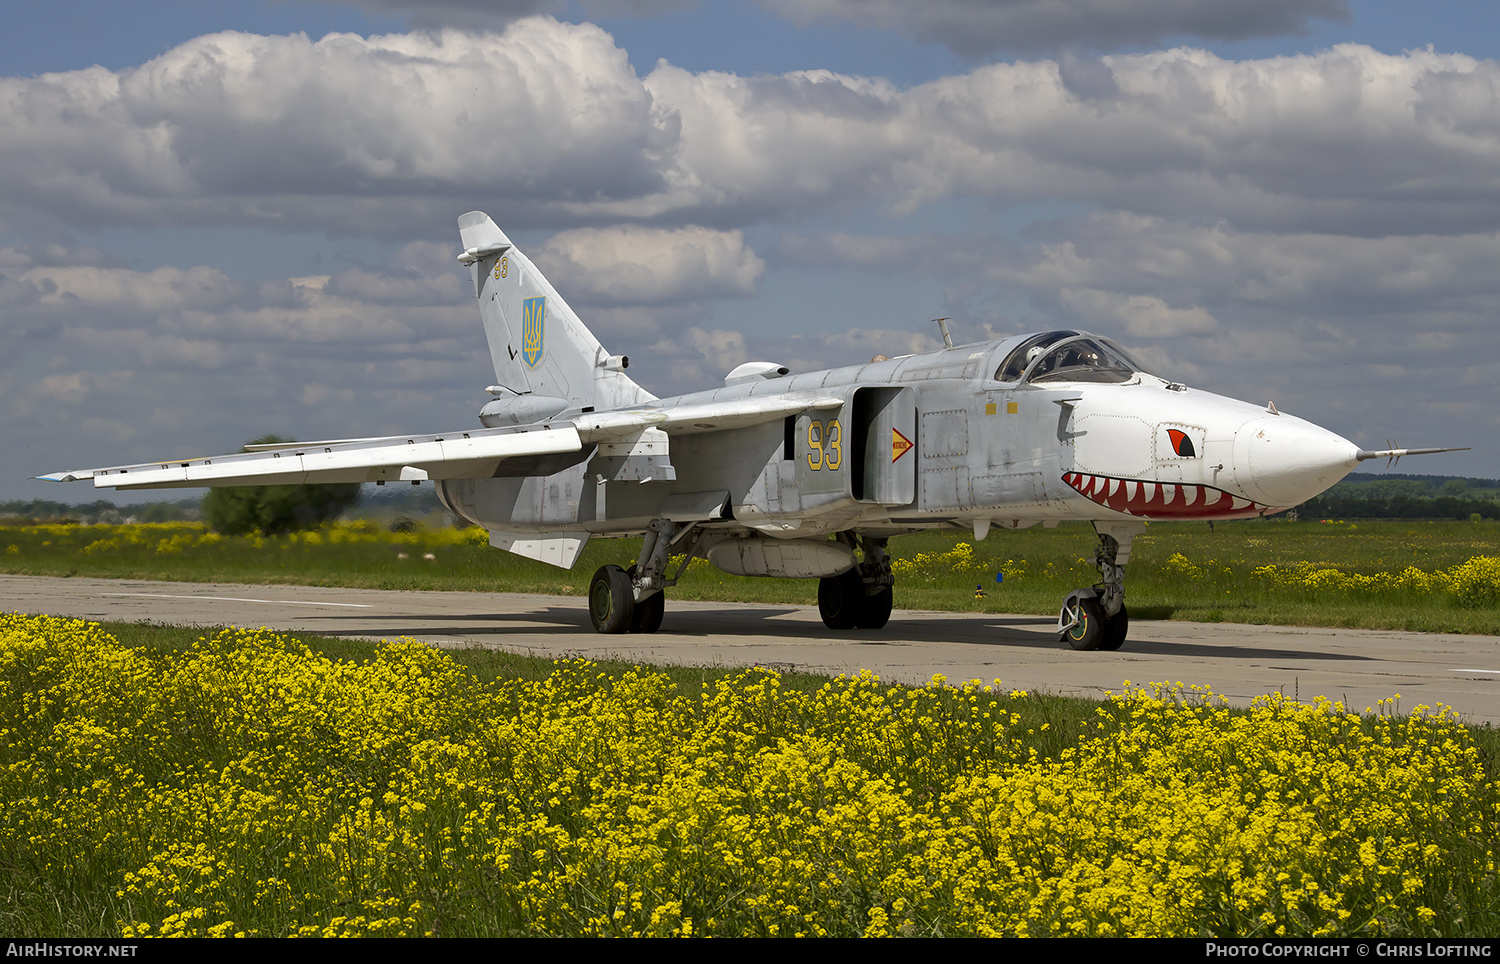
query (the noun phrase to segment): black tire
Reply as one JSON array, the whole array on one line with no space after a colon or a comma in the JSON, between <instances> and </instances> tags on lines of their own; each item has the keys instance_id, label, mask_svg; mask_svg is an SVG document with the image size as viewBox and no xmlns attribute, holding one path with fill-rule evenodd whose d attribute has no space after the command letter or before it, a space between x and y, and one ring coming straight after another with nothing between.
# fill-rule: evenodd
<instances>
[{"instance_id":1,"label":"black tire","mask_svg":"<svg viewBox=\"0 0 1500 964\"><path fill-rule=\"evenodd\" d=\"M597 570L591 581L589 595L589 615L596 631L602 633L623 633L630 627L634 611L633 593L630 581L624 570L614 565L606 565Z\"/></svg>"},{"instance_id":2,"label":"black tire","mask_svg":"<svg viewBox=\"0 0 1500 964\"><path fill-rule=\"evenodd\" d=\"M857 615L857 627L863 629L880 629L886 627L891 614L893 603L893 591L891 586L883 586L873 595L866 595L863 600L863 606Z\"/></svg>"},{"instance_id":3,"label":"black tire","mask_svg":"<svg viewBox=\"0 0 1500 964\"><path fill-rule=\"evenodd\" d=\"M634 604L634 609L629 629L633 633L655 633L663 622L665 597L664 592L658 591Z\"/></svg>"},{"instance_id":4,"label":"black tire","mask_svg":"<svg viewBox=\"0 0 1500 964\"><path fill-rule=\"evenodd\" d=\"M1061 631L1061 636L1073 649L1083 651L1098 650L1104 636L1104 620L1102 610L1096 598L1089 590L1087 595L1077 592L1070 594L1063 607L1061 622L1069 625Z\"/></svg>"},{"instance_id":5,"label":"black tire","mask_svg":"<svg viewBox=\"0 0 1500 964\"><path fill-rule=\"evenodd\" d=\"M828 628L835 630L849 630L856 626L863 608L864 596L863 583L856 568L839 575L820 579L818 596L820 616Z\"/></svg>"},{"instance_id":6,"label":"black tire","mask_svg":"<svg viewBox=\"0 0 1500 964\"><path fill-rule=\"evenodd\" d=\"M1123 603L1119 611L1114 617L1105 617L1103 631L1103 637L1098 648L1104 651L1114 651L1119 650L1127 638L1129 621L1127 610Z\"/></svg>"},{"instance_id":7,"label":"black tire","mask_svg":"<svg viewBox=\"0 0 1500 964\"><path fill-rule=\"evenodd\" d=\"M659 629L663 619L665 598L664 591L659 591L651 596L636 602L628 632L637 633L654 633ZM632 564L625 572L633 588L638 566Z\"/></svg>"}]
</instances>

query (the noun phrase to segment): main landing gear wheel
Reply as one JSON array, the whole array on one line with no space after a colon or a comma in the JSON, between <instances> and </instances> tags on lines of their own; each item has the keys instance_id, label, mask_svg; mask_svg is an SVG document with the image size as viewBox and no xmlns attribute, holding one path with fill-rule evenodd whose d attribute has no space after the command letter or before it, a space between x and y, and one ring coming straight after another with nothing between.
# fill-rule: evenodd
<instances>
[{"instance_id":1,"label":"main landing gear wheel","mask_svg":"<svg viewBox=\"0 0 1500 964\"><path fill-rule=\"evenodd\" d=\"M880 586L873 595L868 592L857 568L838 576L822 578L819 585L819 612L826 626L833 630L864 629L879 629L888 624L893 604L893 592L891 586Z\"/></svg>"},{"instance_id":2,"label":"main landing gear wheel","mask_svg":"<svg viewBox=\"0 0 1500 964\"><path fill-rule=\"evenodd\" d=\"M893 591L891 586L883 586L873 595L866 595L863 600L863 606L856 621L857 627L863 629L880 629L887 625L891 614L893 603Z\"/></svg>"},{"instance_id":3,"label":"main landing gear wheel","mask_svg":"<svg viewBox=\"0 0 1500 964\"><path fill-rule=\"evenodd\" d=\"M886 552L887 540L847 531L838 534L839 541L851 549L861 549L863 561L842 574L821 578L819 585L818 598L820 615L828 628L836 630L862 629L879 630L888 624L893 606L893 579L890 562Z\"/></svg>"},{"instance_id":4,"label":"main landing gear wheel","mask_svg":"<svg viewBox=\"0 0 1500 964\"><path fill-rule=\"evenodd\" d=\"M1128 611L1122 602L1119 612L1112 617L1106 616L1104 621L1103 636L1098 648L1104 651L1114 651L1119 650L1125 641L1128 631Z\"/></svg>"},{"instance_id":5,"label":"main landing gear wheel","mask_svg":"<svg viewBox=\"0 0 1500 964\"><path fill-rule=\"evenodd\" d=\"M839 575L821 578L819 584L818 600L820 616L828 628L836 630L849 630L858 625L864 606L864 585L857 568Z\"/></svg>"},{"instance_id":6,"label":"main landing gear wheel","mask_svg":"<svg viewBox=\"0 0 1500 964\"><path fill-rule=\"evenodd\" d=\"M1093 650L1100 649L1105 640L1105 619L1101 608L1091 590L1073 592L1067 598L1061 611L1059 623L1061 636L1074 650ZM1124 637L1123 632L1114 648L1118 648Z\"/></svg>"},{"instance_id":7,"label":"main landing gear wheel","mask_svg":"<svg viewBox=\"0 0 1500 964\"><path fill-rule=\"evenodd\" d=\"M629 633L654 633L660 628L664 615L665 591L657 591L651 595L634 603L634 608L629 627ZM632 565L625 573L633 586L638 567Z\"/></svg>"},{"instance_id":8,"label":"main landing gear wheel","mask_svg":"<svg viewBox=\"0 0 1500 964\"><path fill-rule=\"evenodd\" d=\"M629 630L633 633L655 633L660 627L664 617L665 594L659 591L635 603Z\"/></svg>"},{"instance_id":9,"label":"main landing gear wheel","mask_svg":"<svg viewBox=\"0 0 1500 964\"><path fill-rule=\"evenodd\" d=\"M623 633L630 627L636 606L633 600L633 589L629 578L623 569L614 565L607 565L598 569L591 580L589 594L589 615L595 630L601 633Z\"/></svg>"}]
</instances>

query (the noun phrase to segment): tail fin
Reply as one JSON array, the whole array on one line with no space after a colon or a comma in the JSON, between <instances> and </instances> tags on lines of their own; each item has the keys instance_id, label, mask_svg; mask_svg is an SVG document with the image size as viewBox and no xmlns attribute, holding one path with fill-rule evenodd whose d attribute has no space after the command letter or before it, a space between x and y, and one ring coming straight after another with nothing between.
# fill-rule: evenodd
<instances>
[{"instance_id":1,"label":"tail fin","mask_svg":"<svg viewBox=\"0 0 1500 964\"><path fill-rule=\"evenodd\" d=\"M610 355L529 259L514 246L488 215L474 210L458 218L461 240L465 249L458 259L469 265L498 384L518 395L563 399L574 405L604 410L638 404L655 398L623 374L624 358Z\"/></svg>"}]
</instances>

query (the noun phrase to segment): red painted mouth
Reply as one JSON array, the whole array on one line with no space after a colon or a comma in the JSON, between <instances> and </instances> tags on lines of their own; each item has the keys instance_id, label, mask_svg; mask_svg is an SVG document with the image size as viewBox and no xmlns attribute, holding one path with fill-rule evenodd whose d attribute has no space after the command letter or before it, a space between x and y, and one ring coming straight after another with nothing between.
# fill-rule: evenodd
<instances>
[{"instance_id":1,"label":"red painted mouth","mask_svg":"<svg viewBox=\"0 0 1500 964\"><path fill-rule=\"evenodd\" d=\"M1069 486L1098 504L1113 510L1137 516L1159 519L1249 518L1265 514L1267 507L1217 488L1206 485L1119 479L1075 472L1063 474L1062 480Z\"/></svg>"}]
</instances>

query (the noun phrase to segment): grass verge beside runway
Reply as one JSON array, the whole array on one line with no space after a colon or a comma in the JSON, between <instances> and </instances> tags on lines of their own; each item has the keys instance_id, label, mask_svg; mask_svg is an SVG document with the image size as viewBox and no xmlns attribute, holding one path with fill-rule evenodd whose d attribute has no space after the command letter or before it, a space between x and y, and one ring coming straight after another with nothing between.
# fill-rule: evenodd
<instances>
[{"instance_id":1,"label":"grass verge beside runway","mask_svg":"<svg viewBox=\"0 0 1500 964\"><path fill-rule=\"evenodd\" d=\"M78 935L590 935L1493 935L1500 927L1495 730L1464 727L1440 715L1353 714L1276 699L1233 712L1202 692L1132 690L1103 703L964 686L906 687L759 671L682 670L531 659L258 632L192 630L0 616L0 910L8 932Z\"/></svg>"},{"instance_id":2,"label":"grass verge beside runway","mask_svg":"<svg viewBox=\"0 0 1500 964\"><path fill-rule=\"evenodd\" d=\"M1126 579L1131 616L1141 618L1500 634L1500 528L1492 523L1436 522L1274 522L1154 525L1136 540ZM530 592L582 596L597 566L634 562L638 540L593 540L571 572L490 549L481 530L424 530L392 534L365 522L275 538L224 538L191 523L157 525L0 527L0 570L13 574L253 583L282 583L388 589ZM983 543L959 533L921 532L892 540L900 608L1040 614L1053 614L1067 592L1098 580L1091 561L1095 535L1085 524L1007 532L996 528ZM670 598L811 605L816 603L817 580L754 579L727 575L698 560L670 593Z\"/></svg>"}]
</instances>

